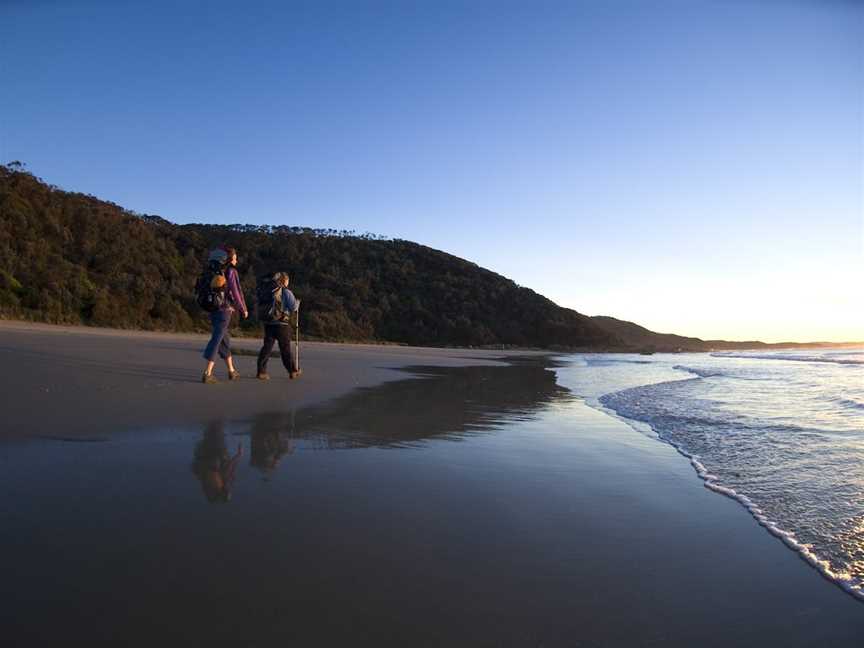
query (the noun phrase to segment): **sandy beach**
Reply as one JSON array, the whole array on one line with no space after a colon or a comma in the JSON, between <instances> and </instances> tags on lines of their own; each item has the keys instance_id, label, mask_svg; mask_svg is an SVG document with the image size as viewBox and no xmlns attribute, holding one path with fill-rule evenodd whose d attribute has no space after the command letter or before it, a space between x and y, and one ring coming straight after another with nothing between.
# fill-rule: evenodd
<instances>
[{"instance_id":1,"label":"sandy beach","mask_svg":"<svg viewBox=\"0 0 864 648\"><path fill-rule=\"evenodd\" d=\"M249 338L234 338L235 362L243 377L239 382L229 384L224 364L219 360L214 373L223 384L206 386L199 384L204 364L201 354L209 336L201 335L138 332L107 329L45 325L26 322L0 321L0 351L8 366L0 379L6 402L2 436L28 436L101 438L115 429L195 422L211 417L243 418L258 413L321 403L355 389L405 377L396 369L410 365L447 366L499 364L505 353L460 349L437 349L397 346L301 342L302 378L290 382L278 356L272 358L268 369L274 379L265 384L255 378L256 357L262 341ZM508 356L537 356L535 352L506 352Z\"/></svg>"},{"instance_id":2,"label":"sandy beach","mask_svg":"<svg viewBox=\"0 0 864 648\"><path fill-rule=\"evenodd\" d=\"M51 645L71 638L98 644L274 645L513 646L855 646L864 630L864 606L829 582L759 526L740 505L704 488L686 459L673 449L576 400L556 379L554 361L544 354L356 345L303 344L303 377L290 382L274 357L269 384L254 380L254 357L237 358L244 380L212 386L200 385L202 336L140 333L1 322L4 395L1 465L7 485L0 497L4 531L0 556L7 594L0 617L15 645ZM223 458L238 457L230 475L231 497L215 504L202 466L215 439ZM256 340L238 340L237 347L256 351Z\"/></svg>"}]
</instances>

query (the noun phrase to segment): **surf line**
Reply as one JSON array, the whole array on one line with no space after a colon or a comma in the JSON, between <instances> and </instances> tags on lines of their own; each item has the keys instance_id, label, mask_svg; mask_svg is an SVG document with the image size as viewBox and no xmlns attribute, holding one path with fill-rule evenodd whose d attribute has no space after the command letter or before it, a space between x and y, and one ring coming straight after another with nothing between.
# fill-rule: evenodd
<instances>
[{"instance_id":1,"label":"surf line","mask_svg":"<svg viewBox=\"0 0 864 648\"><path fill-rule=\"evenodd\" d=\"M591 399L583 399L586 405L623 422L641 434L646 434L637 424L643 424L649 428L653 434L645 435L672 446L680 455L687 458L706 488L734 500L742 505L763 528L779 539L790 549L797 553L799 557L826 579L860 602L864 603L864 583L857 579L847 572L838 572L833 570L829 561L821 558L811 550L811 546L799 541L794 534L779 527L776 523L766 516L763 510L747 496L721 484L717 476L712 474L701 461L699 455L690 453L674 441L666 437L649 423L628 418L605 406L598 399L595 405Z\"/></svg>"}]
</instances>

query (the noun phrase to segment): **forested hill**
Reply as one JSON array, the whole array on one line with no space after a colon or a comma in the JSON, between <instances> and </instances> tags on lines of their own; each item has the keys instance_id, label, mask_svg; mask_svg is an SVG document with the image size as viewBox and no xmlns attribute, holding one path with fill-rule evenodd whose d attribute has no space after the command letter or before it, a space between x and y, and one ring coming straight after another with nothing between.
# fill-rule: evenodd
<instances>
[{"instance_id":1,"label":"forested hill","mask_svg":"<svg viewBox=\"0 0 864 648\"><path fill-rule=\"evenodd\" d=\"M636 351L676 352L681 351L763 350L844 347L864 347L864 342L789 342L767 343L760 341L703 340L699 338L654 332L634 323L606 316L595 316L591 319L620 340L626 348Z\"/></svg>"},{"instance_id":2,"label":"forested hill","mask_svg":"<svg viewBox=\"0 0 864 648\"><path fill-rule=\"evenodd\" d=\"M656 333L636 324L607 316L593 316L592 320L606 330L613 334L627 346L640 350L661 351L667 352L672 351L701 351L709 348L706 342L698 338L681 336L673 334Z\"/></svg>"},{"instance_id":3,"label":"forested hill","mask_svg":"<svg viewBox=\"0 0 864 648\"><path fill-rule=\"evenodd\" d=\"M180 331L205 330L208 322L194 301L193 288L209 249L224 242L239 249L241 283L252 312L257 274L284 269L292 275L292 288L303 301L301 326L305 334L327 340L378 340L424 345L506 345L606 349L622 347L622 341L586 316L561 307L533 291L467 261L415 243L297 227L176 225L158 217L134 214L117 205L83 194L63 191L14 166L0 166L0 316L113 327ZM254 316L241 325L250 330L261 326Z\"/></svg>"}]
</instances>

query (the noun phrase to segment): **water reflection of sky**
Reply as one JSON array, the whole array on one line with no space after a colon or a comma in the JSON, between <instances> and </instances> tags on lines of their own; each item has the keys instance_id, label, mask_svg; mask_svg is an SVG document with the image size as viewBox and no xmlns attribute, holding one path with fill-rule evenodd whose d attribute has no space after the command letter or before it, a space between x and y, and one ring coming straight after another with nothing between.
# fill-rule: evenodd
<instances>
[{"instance_id":1,"label":"water reflection of sky","mask_svg":"<svg viewBox=\"0 0 864 648\"><path fill-rule=\"evenodd\" d=\"M520 366L421 370L424 376L362 390L323 407L265 414L245 421L210 420L195 426L124 432L99 442L19 441L2 445L0 565L6 590L13 593L0 612L6 636L19 645L54 645L76 637L93 644L186 643L193 645L423 645L538 645L568 645L574 635L626 645L644 636L678 636L680 646L704 631L736 642L735 629L760 625L723 593L731 586L729 560L743 560L722 542L709 561L693 549L695 538L685 525L706 523L695 516L681 517L679 507L699 511L706 495L685 466L674 479L656 477L652 463L620 459L596 427L610 424L602 414L582 410L547 365L531 362ZM755 575L755 597L768 598L770 566L755 559L744 570ZM769 619L762 624L782 639L809 638L800 623L773 627ZM716 586L702 603L687 595L707 579ZM669 609L685 611L677 625L664 616ZM622 625L619 610L637 611ZM849 627L840 622L834 630L844 637Z\"/></svg>"},{"instance_id":2,"label":"water reflection of sky","mask_svg":"<svg viewBox=\"0 0 864 648\"><path fill-rule=\"evenodd\" d=\"M280 615L323 592L339 596L325 581L342 577L339 568L319 570L313 565L353 555L348 573L376 580L402 577L376 560L389 530L396 534L407 517L431 532L435 515L449 515L459 474L479 458L458 441L490 434L510 422L532 421L550 404L568 400L568 392L556 384L554 371L544 362L520 363L518 367L412 368L415 377L359 391L324 406L264 414L242 421L212 420L197 426L121 432L103 439L63 440L62 430L48 431L46 437L5 443L1 457L5 486L0 496L4 532L0 544L5 585L16 592L15 602L5 607L10 630L29 637L28 644L60 642L73 629L106 641L158 611L174 630L190 624L203 636L219 637L219 627L234 628L229 620L233 605L262 607L266 627L243 632L273 637L269 615ZM295 574L304 586L286 593L279 583ZM348 552L340 543L349 536L358 547ZM413 563L420 538L413 538L409 552ZM248 561L257 575L237 566ZM267 609L271 600L278 600L279 611ZM367 564L356 551L372 556ZM240 614L250 624L249 609ZM47 614L53 624L40 623Z\"/></svg>"},{"instance_id":3,"label":"water reflection of sky","mask_svg":"<svg viewBox=\"0 0 864 648\"><path fill-rule=\"evenodd\" d=\"M796 350L700 354L610 355L584 354L573 357L573 364L559 372L560 381L595 407L608 407L642 431L651 430L703 464L711 485L753 507L756 517L834 581L864 599L864 548L859 524L864 506L864 379L861 349L802 349Z\"/></svg>"}]
</instances>

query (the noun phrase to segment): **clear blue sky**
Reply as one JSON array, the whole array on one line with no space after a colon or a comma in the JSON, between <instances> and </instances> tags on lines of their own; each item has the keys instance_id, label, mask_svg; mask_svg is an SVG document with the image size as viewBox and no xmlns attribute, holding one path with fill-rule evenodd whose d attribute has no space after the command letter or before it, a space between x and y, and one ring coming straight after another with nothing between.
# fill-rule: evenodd
<instances>
[{"instance_id":1,"label":"clear blue sky","mask_svg":"<svg viewBox=\"0 0 864 648\"><path fill-rule=\"evenodd\" d=\"M412 240L467 258L586 314L609 314L659 331L726 339L864 339L864 2L857 0L601 0L586 2L158 2L0 0L0 161L21 160L46 181L178 222L286 224L365 231Z\"/></svg>"}]
</instances>

